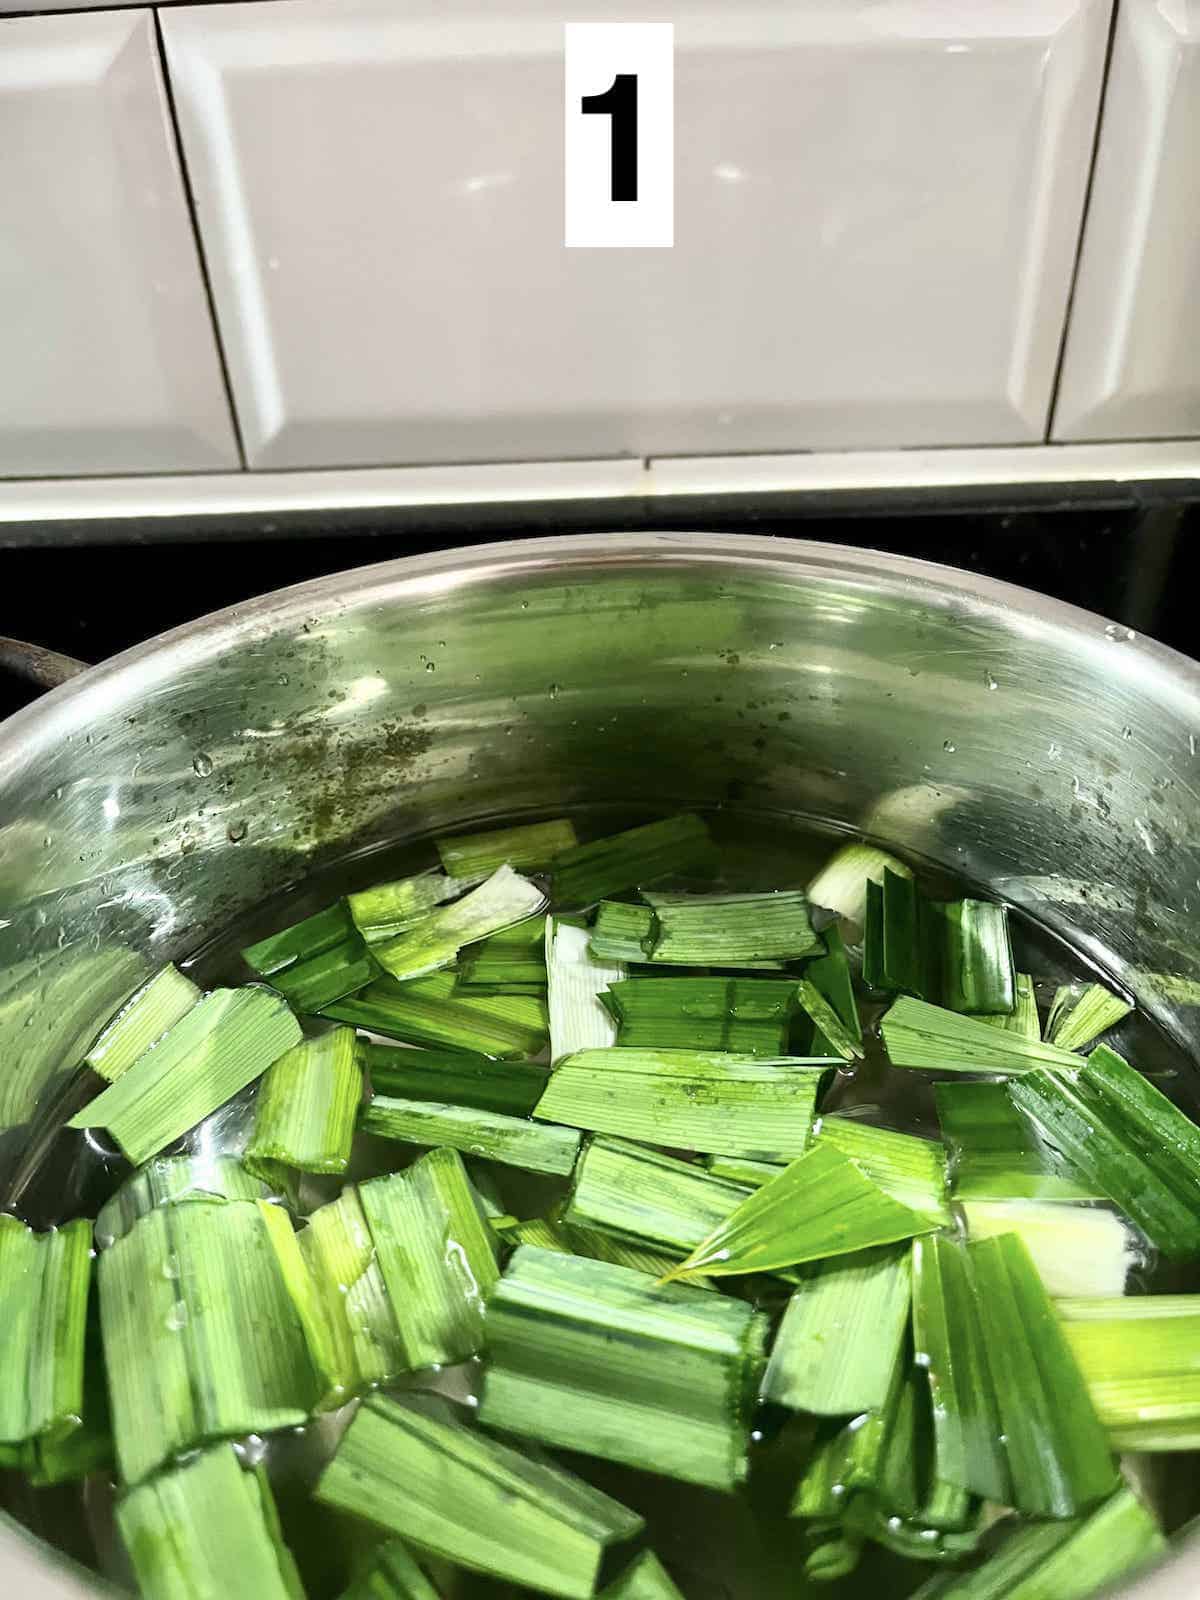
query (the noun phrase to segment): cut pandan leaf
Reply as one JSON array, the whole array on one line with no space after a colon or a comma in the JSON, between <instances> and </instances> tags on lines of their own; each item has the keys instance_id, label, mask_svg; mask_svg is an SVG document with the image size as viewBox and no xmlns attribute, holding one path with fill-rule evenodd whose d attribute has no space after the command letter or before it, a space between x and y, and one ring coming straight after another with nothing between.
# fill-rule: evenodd
<instances>
[{"instance_id":1,"label":"cut pandan leaf","mask_svg":"<svg viewBox=\"0 0 1200 1600\"><path fill-rule=\"evenodd\" d=\"M818 1086L827 1063L806 1063L793 1058L771 1059L703 1051L610 1049L581 1051L563 1061L552 1074L534 1116L593 1131L684 1149L782 1161L802 1153L809 1141Z\"/></svg>"},{"instance_id":2,"label":"cut pandan leaf","mask_svg":"<svg viewBox=\"0 0 1200 1600\"><path fill-rule=\"evenodd\" d=\"M272 1191L264 1181L247 1171L238 1159L224 1156L184 1155L156 1158L133 1174L100 1210L95 1225L96 1246L104 1250L127 1233L137 1220L158 1206L191 1202L217 1204L232 1200L267 1199Z\"/></svg>"},{"instance_id":3,"label":"cut pandan leaf","mask_svg":"<svg viewBox=\"0 0 1200 1600\"><path fill-rule=\"evenodd\" d=\"M332 906L243 950L242 958L253 971L266 978L271 978L303 961L310 960L344 943L354 935L355 927L346 904L340 900Z\"/></svg>"},{"instance_id":4,"label":"cut pandan leaf","mask_svg":"<svg viewBox=\"0 0 1200 1600\"><path fill-rule=\"evenodd\" d=\"M669 876L712 870L717 854L705 823L694 814L682 814L575 847L558 855L553 864L553 900L558 909L578 909Z\"/></svg>"},{"instance_id":5,"label":"cut pandan leaf","mask_svg":"<svg viewBox=\"0 0 1200 1600\"><path fill-rule=\"evenodd\" d=\"M788 1515L816 1520L839 1519L852 1495L878 1493L882 1487L887 1446L893 1430L908 1368L906 1345L896 1355L883 1405L818 1438L798 1483Z\"/></svg>"},{"instance_id":6,"label":"cut pandan leaf","mask_svg":"<svg viewBox=\"0 0 1200 1600\"><path fill-rule=\"evenodd\" d=\"M380 970L360 936L355 932L339 945L272 975L269 981L297 1012L315 1012L362 989L378 976Z\"/></svg>"},{"instance_id":7,"label":"cut pandan leaf","mask_svg":"<svg viewBox=\"0 0 1200 1600\"><path fill-rule=\"evenodd\" d=\"M916 1364L926 1372L930 1392L935 1456L933 1469L937 1481L1004 1503L1010 1492L1008 1467L1000 1435L999 1413L986 1351L991 1332L984 1332L988 1307L979 1300L971 1258L966 1248L951 1238L937 1235L912 1242L913 1283L912 1320Z\"/></svg>"},{"instance_id":8,"label":"cut pandan leaf","mask_svg":"<svg viewBox=\"0 0 1200 1600\"><path fill-rule=\"evenodd\" d=\"M812 928L807 897L800 891L770 891L759 894L663 895L647 892L645 896L655 913L649 960L656 964L734 968L748 964L799 959L825 949L819 935Z\"/></svg>"},{"instance_id":9,"label":"cut pandan leaf","mask_svg":"<svg viewBox=\"0 0 1200 1600\"><path fill-rule=\"evenodd\" d=\"M354 1373L353 1388L386 1381L405 1371L406 1359L399 1327L378 1261L375 1246L362 1209L357 1189L348 1185L337 1200L314 1211L299 1236L300 1249L323 1299L330 1322L336 1352L352 1351L352 1366L341 1353L338 1361Z\"/></svg>"},{"instance_id":10,"label":"cut pandan leaf","mask_svg":"<svg viewBox=\"0 0 1200 1600\"><path fill-rule=\"evenodd\" d=\"M705 1160L705 1168L715 1176L743 1185L749 1189L761 1188L764 1184L779 1176L786 1163L772 1162L743 1158L709 1155Z\"/></svg>"},{"instance_id":11,"label":"cut pandan leaf","mask_svg":"<svg viewBox=\"0 0 1200 1600\"><path fill-rule=\"evenodd\" d=\"M911 870L895 857L876 847L862 843L852 843L840 847L809 883L807 893L809 901L814 905L835 913L843 922L843 933L848 943L856 943L861 937L867 914L868 884L881 885L885 869L904 877L911 877Z\"/></svg>"},{"instance_id":12,"label":"cut pandan leaf","mask_svg":"<svg viewBox=\"0 0 1200 1600\"><path fill-rule=\"evenodd\" d=\"M654 931L654 913L648 905L623 903L605 900L598 906L590 940L590 947L593 958L598 961L629 963L646 963Z\"/></svg>"},{"instance_id":13,"label":"cut pandan leaf","mask_svg":"<svg viewBox=\"0 0 1200 1600\"><path fill-rule=\"evenodd\" d=\"M201 998L201 989L169 963L135 993L103 1030L84 1058L86 1065L111 1084L119 1077L148 1049L182 1018Z\"/></svg>"},{"instance_id":14,"label":"cut pandan leaf","mask_svg":"<svg viewBox=\"0 0 1200 1600\"><path fill-rule=\"evenodd\" d=\"M654 1552L647 1550L635 1559L615 1582L601 1591L600 1600L683 1600L683 1596Z\"/></svg>"},{"instance_id":15,"label":"cut pandan leaf","mask_svg":"<svg viewBox=\"0 0 1200 1600\"><path fill-rule=\"evenodd\" d=\"M547 975L551 1062L555 1062L579 1050L610 1047L616 1040L616 1024L600 997L610 985L617 984L627 975L624 962L599 960L593 952L587 928L552 915L545 922L545 962Z\"/></svg>"},{"instance_id":16,"label":"cut pandan leaf","mask_svg":"<svg viewBox=\"0 0 1200 1600\"><path fill-rule=\"evenodd\" d=\"M821 1119L816 1143L829 1145L855 1162L865 1175L895 1200L934 1226L951 1226L952 1218L948 1202L945 1154L941 1145L931 1140L872 1126L855 1118L833 1115Z\"/></svg>"},{"instance_id":17,"label":"cut pandan leaf","mask_svg":"<svg viewBox=\"0 0 1200 1600\"><path fill-rule=\"evenodd\" d=\"M1010 1032L1029 1040L1040 1040L1042 1036L1035 991L1031 975L1018 972L1015 976L1015 1005L1012 1012L981 1016L977 1019L1003 1031ZM1049 1042L1056 1043L1062 1042L1051 1037Z\"/></svg>"},{"instance_id":18,"label":"cut pandan leaf","mask_svg":"<svg viewBox=\"0 0 1200 1600\"><path fill-rule=\"evenodd\" d=\"M423 1549L476 1572L572 1600L590 1600L609 1552L640 1535L642 1518L557 1465L522 1452L449 1419L447 1413L375 1396L361 1406L316 1487L317 1500L368 1520Z\"/></svg>"},{"instance_id":19,"label":"cut pandan leaf","mask_svg":"<svg viewBox=\"0 0 1200 1600\"><path fill-rule=\"evenodd\" d=\"M111 1467L113 1463L113 1441L107 1389L97 1318L89 1317L85 1359L82 1408L77 1425L27 1442L22 1448L21 1467L34 1487L49 1487L86 1478L89 1474Z\"/></svg>"},{"instance_id":20,"label":"cut pandan leaf","mask_svg":"<svg viewBox=\"0 0 1200 1600\"><path fill-rule=\"evenodd\" d=\"M786 1054L788 1034L797 1003L797 981L706 977L654 977L612 981L603 1002L619 1022L618 1045L634 1049L710 1050L776 1057Z\"/></svg>"},{"instance_id":21,"label":"cut pandan leaf","mask_svg":"<svg viewBox=\"0 0 1200 1600\"><path fill-rule=\"evenodd\" d=\"M823 1261L805 1271L802 1284L792 1296L778 1331L762 1386L762 1399L788 1408L826 1416L853 1415L885 1404L893 1370L907 1330L910 1293L909 1250L901 1245Z\"/></svg>"},{"instance_id":22,"label":"cut pandan leaf","mask_svg":"<svg viewBox=\"0 0 1200 1600\"><path fill-rule=\"evenodd\" d=\"M521 1222L514 1218L492 1223L502 1241L514 1246L524 1244L622 1266L658 1279L674 1265L672 1256L593 1229L572 1226L546 1218L536 1218ZM710 1292L715 1286L703 1277L688 1275L680 1280Z\"/></svg>"},{"instance_id":23,"label":"cut pandan leaf","mask_svg":"<svg viewBox=\"0 0 1200 1600\"><path fill-rule=\"evenodd\" d=\"M264 1471L244 1471L231 1444L211 1449L131 1490L116 1504L116 1523L143 1595L172 1600L302 1600L303 1592L292 1555L283 1544L271 1491Z\"/></svg>"},{"instance_id":24,"label":"cut pandan leaf","mask_svg":"<svg viewBox=\"0 0 1200 1600\"><path fill-rule=\"evenodd\" d=\"M969 1237L975 1239L1013 1232L1023 1240L1048 1294L1053 1297L1122 1295L1128 1275L1141 1259L1136 1241L1120 1217L1107 1208L1061 1202L972 1200L963 1202L962 1208Z\"/></svg>"},{"instance_id":25,"label":"cut pandan leaf","mask_svg":"<svg viewBox=\"0 0 1200 1600\"><path fill-rule=\"evenodd\" d=\"M359 1041L360 1058L368 1071L375 1094L413 1100L433 1100L518 1116L529 1115L544 1089L548 1075L545 1068L534 1063L501 1061L493 1057L469 1052L398 1047Z\"/></svg>"},{"instance_id":26,"label":"cut pandan leaf","mask_svg":"<svg viewBox=\"0 0 1200 1600\"><path fill-rule=\"evenodd\" d=\"M596 1137L587 1142L578 1163L564 1220L570 1225L602 1231L639 1245L661 1248L671 1254L681 1254L693 1248L748 1197L752 1190L712 1176L702 1168L632 1142Z\"/></svg>"},{"instance_id":27,"label":"cut pandan leaf","mask_svg":"<svg viewBox=\"0 0 1200 1600\"><path fill-rule=\"evenodd\" d=\"M957 1013L1011 1013L1014 1007L1015 979L1005 907L973 899L944 902L926 901L911 876L884 869L880 883L868 889L864 951L864 977L872 987L907 994L940 1004Z\"/></svg>"},{"instance_id":28,"label":"cut pandan leaf","mask_svg":"<svg viewBox=\"0 0 1200 1600\"><path fill-rule=\"evenodd\" d=\"M935 949L940 945L940 1000L948 1009L965 1014L1001 1014L1013 1012L1016 1000L1016 979L1010 942L1007 908L995 903L966 898L938 905L935 923L940 937L929 940Z\"/></svg>"},{"instance_id":29,"label":"cut pandan leaf","mask_svg":"<svg viewBox=\"0 0 1200 1600\"><path fill-rule=\"evenodd\" d=\"M59 1439L77 1427L82 1414L88 1293L91 1276L91 1229L83 1218L46 1233L34 1232L9 1213L0 1213L0 1326L3 1330L3 1358L0 1362L0 1445L18 1445L38 1438Z\"/></svg>"},{"instance_id":30,"label":"cut pandan leaf","mask_svg":"<svg viewBox=\"0 0 1200 1600\"><path fill-rule=\"evenodd\" d=\"M548 983L544 946L546 917L538 916L467 948L462 952L457 969L457 986L468 991L545 995Z\"/></svg>"},{"instance_id":31,"label":"cut pandan leaf","mask_svg":"<svg viewBox=\"0 0 1200 1600\"><path fill-rule=\"evenodd\" d=\"M938 1225L899 1204L865 1176L855 1163L828 1144L819 1143L784 1169L780 1176L753 1193L689 1254L679 1271L700 1271L716 1276L773 1270L907 1239Z\"/></svg>"},{"instance_id":32,"label":"cut pandan leaf","mask_svg":"<svg viewBox=\"0 0 1200 1600\"><path fill-rule=\"evenodd\" d=\"M454 973L441 972L420 980L402 983L388 977L377 980L358 995L325 1008L323 1015L388 1037L417 1044L445 1047L502 1058L535 1056L546 1043L548 1028L545 1002L533 996L483 996L476 998L456 989Z\"/></svg>"},{"instance_id":33,"label":"cut pandan leaf","mask_svg":"<svg viewBox=\"0 0 1200 1600\"><path fill-rule=\"evenodd\" d=\"M549 868L566 851L576 849L578 842L574 826L568 818L456 836L435 841L444 870L454 878L494 872L502 866L537 871Z\"/></svg>"},{"instance_id":34,"label":"cut pandan leaf","mask_svg":"<svg viewBox=\"0 0 1200 1600\"><path fill-rule=\"evenodd\" d=\"M254 1129L243 1159L252 1171L258 1162L281 1162L302 1171L318 1173L343 1173L348 1163L363 1086L353 1028L339 1026L322 1035L302 1041L270 1066L258 1091Z\"/></svg>"},{"instance_id":35,"label":"cut pandan leaf","mask_svg":"<svg viewBox=\"0 0 1200 1600\"><path fill-rule=\"evenodd\" d=\"M402 1541L392 1538L372 1550L368 1569L343 1593L339 1600L441 1600L441 1596Z\"/></svg>"},{"instance_id":36,"label":"cut pandan leaf","mask_svg":"<svg viewBox=\"0 0 1200 1600\"><path fill-rule=\"evenodd\" d=\"M1056 1306L1066 1339L1086 1381L1093 1403L1114 1449L1133 1452L1194 1450L1200 1446L1200 1294L1064 1301Z\"/></svg>"},{"instance_id":37,"label":"cut pandan leaf","mask_svg":"<svg viewBox=\"0 0 1200 1600\"><path fill-rule=\"evenodd\" d=\"M458 1363L476 1354L482 1347L485 1303L499 1276L494 1243L460 1156L454 1149L435 1149L402 1172L367 1182L359 1186L359 1197L400 1330L408 1366L413 1369Z\"/></svg>"},{"instance_id":38,"label":"cut pandan leaf","mask_svg":"<svg viewBox=\"0 0 1200 1600\"><path fill-rule=\"evenodd\" d=\"M1086 1385L1028 1251L1014 1233L969 1243L967 1251L980 1319L986 1318L985 1349L1001 1427L1012 1490L1008 1503L1032 1516L1071 1517L1114 1490L1119 1479Z\"/></svg>"},{"instance_id":39,"label":"cut pandan leaf","mask_svg":"<svg viewBox=\"0 0 1200 1600\"><path fill-rule=\"evenodd\" d=\"M1132 1012L1132 1006L1098 982L1085 985L1071 984L1059 987L1055 994L1047 1024L1046 1035L1049 1041L1063 1048L1080 1051Z\"/></svg>"},{"instance_id":40,"label":"cut pandan leaf","mask_svg":"<svg viewBox=\"0 0 1200 1600\"><path fill-rule=\"evenodd\" d=\"M996 1028L978 1018L965 1016L916 998L902 997L889 1008L881 1023L884 1043L893 1066L945 1071L996 1074L1020 1074L1038 1068L1073 1070L1079 1068L1079 1057L1059 1047Z\"/></svg>"},{"instance_id":41,"label":"cut pandan leaf","mask_svg":"<svg viewBox=\"0 0 1200 1600\"><path fill-rule=\"evenodd\" d=\"M1009 1084L1010 1098L1044 1143L1061 1156L1066 1171L1083 1184L1094 1185L1137 1225L1151 1244L1171 1261L1200 1256L1200 1209L1196 1205L1197 1177L1200 1172L1200 1130L1150 1083L1112 1051L1100 1045L1075 1072L1035 1072Z\"/></svg>"},{"instance_id":42,"label":"cut pandan leaf","mask_svg":"<svg viewBox=\"0 0 1200 1600\"><path fill-rule=\"evenodd\" d=\"M482 881L487 874L466 878L448 877L432 868L420 874L380 884L346 897L346 906L352 920L368 947L387 941L423 922L434 908L459 897Z\"/></svg>"},{"instance_id":43,"label":"cut pandan leaf","mask_svg":"<svg viewBox=\"0 0 1200 1600\"><path fill-rule=\"evenodd\" d=\"M287 1292L302 1329L317 1384L317 1410L336 1410L352 1396L360 1382L352 1341L341 1306L334 1303L342 1291L318 1277L302 1248L288 1212L279 1206L259 1201L260 1214Z\"/></svg>"},{"instance_id":44,"label":"cut pandan leaf","mask_svg":"<svg viewBox=\"0 0 1200 1600\"><path fill-rule=\"evenodd\" d=\"M484 883L453 903L439 907L411 929L373 947L373 954L383 968L399 981L419 978L453 964L463 946L485 939L540 912L546 905L546 895L535 884L503 865Z\"/></svg>"},{"instance_id":45,"label":"cut pandan leaf","mask_svg":"<svg viewBox=\"0 0 1200 1600\"><path fill-rule=\"evenodd\" d=\"M1096 1187L1060 1173L1051 1153L1040 1145L1024 1116L1013 1105L1006 1084L950 1081L934 1084L935 1102L948 1155L953 1196L960 1201L1021 1199L1078 1200L1104 1198Z\"/></svg>"},{"instance_id":46,"label":"cut pandan leaf","mask_svg":"<svg viewBox=\"0 0 1200 1600\"><path fill-rule=\"evenodd\" d=\"M200 1001L165 1036L69 1122L70 1128L105 1127L135 1165L147 1161L248 1085L302 1038L299 1026L283 1000L265 988L251 987L239 990L217 989Z\"/></svg>"},{"instance_id":47,"label":"cut pandan leaf","mask_svg":"<svg viewBox=\"0 0 1200 1600\"><path fill-rule=\"evenodd\" d=\"M815 1030L814 1036L845 1061L861 1060L864 1054L860 1029L858 1034L844 1025L834 1008L811 980L806 977L800 980L796 991L800 1006L811 1020Z\"/></svg>"},{"instance_id":48,"label":"cut pandan leaf","mask_svg":"<svg viewBox=\"0 0 1200 1600\"><path fill-rule=\"evenodd\" d=\"M916 1591L910 1600L1086 1600L1164 1553L1168 1545L1155 1520L1130 1489L1122 1487L1087 1517L1064 1522L1018 1525L984 1564L972 1572L937 1575Z\"/></svg>"},{"instance_id":49,"label":"cut pandan leaf","mask_svg":"<svg viewBox=\"0 0 1200 1600\"><path fill-rule=\"evenodd\" d=\"M428 1146L443 1146L530 1171L567 1175L574 1169L581 1138L576 1129L454 1105L377 1096L364 1111L360 1123L363 1131L406 1143Z\"/></svg>"},{"instance_id":50,"label":"cut pandan leaf","mask_svg":"<svg viewBox=\"0 0 1200 1600\"><path fill-rule=\"evenodd\" d=\"M643 1272L523 1245L513 1256L489 1300L487 1315L488 1364L479 1415L486 1426L683 1480L727 1491L746 1477L750 1416L760 1375L766 1323L744 1302L678 1285L659 1286Z\"/></svg>"},{"instance_id":51,"label":"cut pandan leaf","mask_svg":"<svg viewBox=\"0 0 1200 1600\"><path fill-rule=\"evenodd\" d=\"M824 931L822 937L826 953L810 961L804 969L804 978L832 1008L843 1029L855 1045L861 1046L863 1036L850 968L841 934L835 924ZM816 1027L808 1044L808 1054L819 1055L833 1050L829 1039Z\"/></svg>"},{"instance_id":52,"label":"cut pandan leaf","mask_svg":"<svg viewBox=\"0 0 1200 1600\"><path fill-rule=\"evenodd\" d=\"M102 1331L118 1463L125 1482L135 1484L169 1458L204 1441L300 1425L320 1396L300 1321L290 1299L259 1207L253 1203L163 1206L147 1214L98 1259Z\"/></svg>"}]
</instances>

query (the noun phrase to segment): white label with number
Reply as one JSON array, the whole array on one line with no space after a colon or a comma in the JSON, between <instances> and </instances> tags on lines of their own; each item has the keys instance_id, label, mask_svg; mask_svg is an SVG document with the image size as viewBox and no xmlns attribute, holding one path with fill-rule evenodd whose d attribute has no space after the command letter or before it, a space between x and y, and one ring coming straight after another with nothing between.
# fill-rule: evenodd
<instances>
[{"instance_id":1,"label":"white label with number","mask_svg":"<svg viewBox=\"0 0 1200 1600\"><path fill-rule=\"evenodd\" d=\"M671 247L673 243L673 25L666 23L565 23L565 243L567 247Z\"/></svg>"}]
</instances>

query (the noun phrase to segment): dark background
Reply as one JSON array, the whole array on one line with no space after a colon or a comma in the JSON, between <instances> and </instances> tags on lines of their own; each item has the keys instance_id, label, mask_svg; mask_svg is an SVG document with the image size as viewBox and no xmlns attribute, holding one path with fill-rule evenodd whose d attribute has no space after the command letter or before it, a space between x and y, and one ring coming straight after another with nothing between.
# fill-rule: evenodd
<instances>
[{"instance_id":1,"label":"dark background","mask_svg":"<svg viewBox=\"0 0 1200 1600\"><path fill-rule=\"evenodd\" d=\"M581 507L483 508L469 514L374 512L345 517L323 513L265 522L249 517L187 527L146 523L117 542L98 543L93 527L42 527L34 532L11 528L0 537L0 632L94 662L180 623L249 597L335 571L434 549L533 533L635 529L655 527L721 529L809 538L885 550L955 565L1029 587L1112 618L1188 653L1200 657L1200 632L1195 617L1197 568L1193 550L1200 527L1200 510L1177 485L1174 495L1146 501L1134 487L1050 505L979 509L908 507L834 509L833 503L695 498L633 510L624 502ZM0 677L0 716L29 700L30 689Z\"/></svg>"}]
</instances>

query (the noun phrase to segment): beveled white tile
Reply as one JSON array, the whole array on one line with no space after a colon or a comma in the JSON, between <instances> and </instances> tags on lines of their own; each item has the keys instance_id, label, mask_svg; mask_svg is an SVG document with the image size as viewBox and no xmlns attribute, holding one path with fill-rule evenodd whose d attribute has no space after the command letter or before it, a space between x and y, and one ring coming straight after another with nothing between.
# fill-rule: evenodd
<instances>
[{"instance_id":1,"label":"beveled white tile","mask_svg":"<svg viewBox=\"0 0 1200 1600\"><path fill-rule=\"evenodd\" d=\"M171 131L149 10L0 20L0 475L21 476L230 468L239 460L209 311Z\"/></svg>"},{"instance_id":2,"label":"beveled white tile","mask_svg":"<svg viewBox=\"0 0 1200 1600\"><path fill-rule=\"evenodd\" d=\"M1173 437L1200 434L1200 0L1120 0L1100 141L1054 423L1054 437L1065 441Z\"/></svg>"},{"instance_id":3,"label":"beveled white tile","mask_svg":"<svg viewBox=\"0 0 1200 1600\"><path fill-rule=\"evenodd\" d=\"M564 250L562 239L562 22L627 17L620 0L406 0L268 0L264 3L171 8L161 21L250 463L276 467L1024 442L1044 436L1094 132L1110 0L762 0L752 7L696 0L676 7L676 243L673 250Z\"/></svg>"}]
</instances>

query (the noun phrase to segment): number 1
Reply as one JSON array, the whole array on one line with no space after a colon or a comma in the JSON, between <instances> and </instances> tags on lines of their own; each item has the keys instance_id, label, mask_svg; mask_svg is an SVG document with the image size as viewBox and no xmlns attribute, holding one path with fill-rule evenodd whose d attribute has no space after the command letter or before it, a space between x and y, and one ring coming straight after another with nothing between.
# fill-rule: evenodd
<instances>
[{"instance_id":1,"label":"number 1","mask_svg":"<svg viewBox=\"0 0 1200 1600\"><path fill-rule=\"evenodd\" d=\"M615 202L636 202L638 198L637 166L638 148L638 80L636 74L618 73L605 93L581 97L581 107L584 114L611 115L611 200Z\"/></svg>"}]
</instances>

